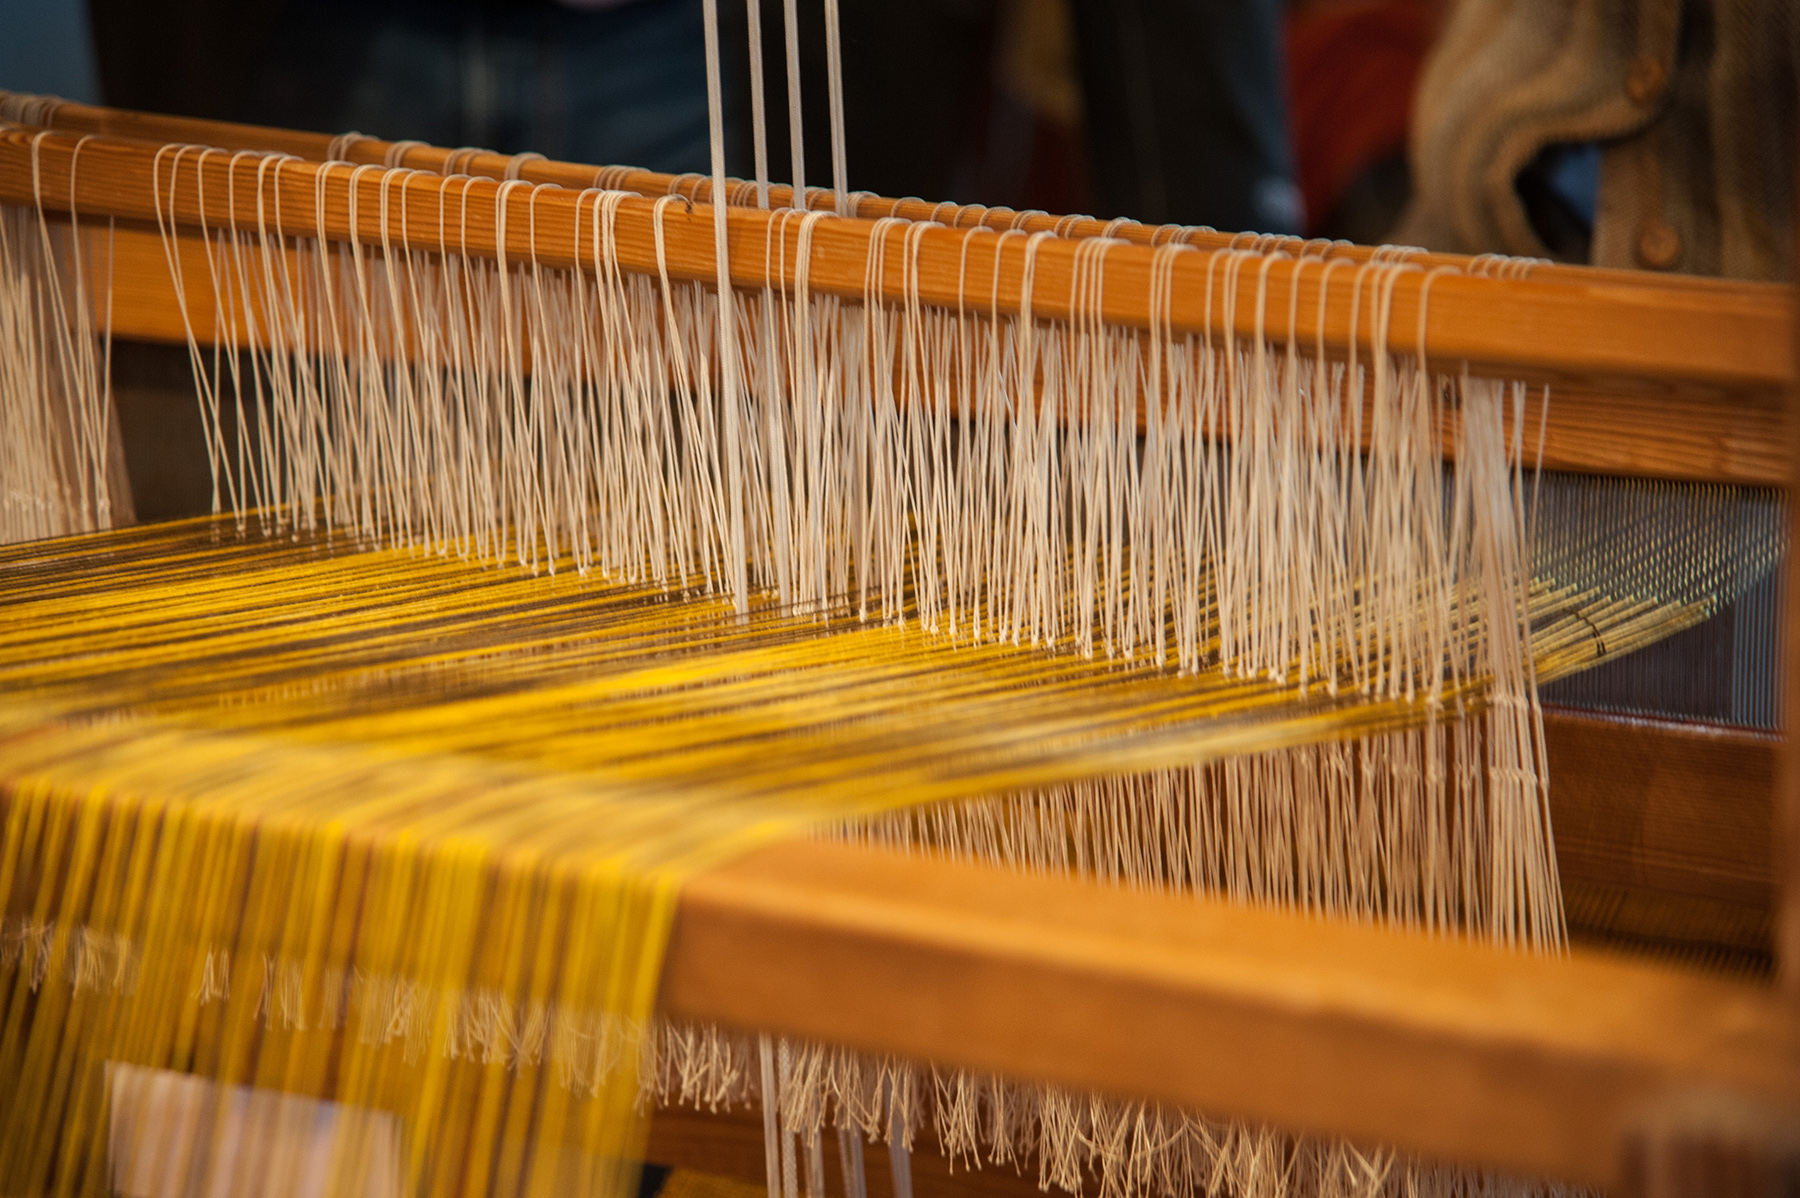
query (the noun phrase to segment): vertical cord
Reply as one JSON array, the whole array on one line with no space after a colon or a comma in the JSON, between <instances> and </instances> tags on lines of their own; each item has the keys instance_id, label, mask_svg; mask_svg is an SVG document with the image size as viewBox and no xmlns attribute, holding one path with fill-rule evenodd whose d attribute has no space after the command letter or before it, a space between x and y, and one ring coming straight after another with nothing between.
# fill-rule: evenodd
<instances>
[{"instance_id":1,"label":"vertical cord","mask_svg":"<svg viewBox=\"0 0 1800 1198\"><path fill-rule=\"evenodd\" d=\"M835 209L839 216L849 216L840 34L838 0L825 0L828 78L830 98L830 123Z\"/></svg>"},{"instance_id":2,"label":"vertical cord","mask_svg":"<svg viewBox=\"0 0 1800 1198\"><path fill-rule=\"evenodd\" d=\"M742 616L748 612L746 548L742 448L742 419L737 334L728 252L722 86L717 0L704 0L705 46L708 80L709 124L712 175L711 202L714 228L716 285L719 312L718 341L720 367L719 401L727 504L726 543L724 547L725 582L733 597L735 610Z\"/></svg>"},{"instance_id":3,"label":"vertical cord","mask_svg":"<svg viewBox=\"0 0 1800 1198\"><path fill-rule=\"evenodd\" d=\"M822 1127L815 1127L806 1135L805 1142L807 1154L807 1170L805 1192L807 1198L827 1198L825 1187L822 1147Z\"/></svg>"},{"instance_id":4,"label":"vertical cord","mask_svg":"<svg viewBox=\"0 0 1800 1198\"><path fill-rule=\"evenodd\" d=\"M762 36L759 0L746 0L753 135L753 150L758 202L758 207L765 210L770 207L765 100L763 73Z\"/></svg>"},{"instance_id":5,"label":"vertical cord","mask_svg":"<svg viewBox=\"0 0 1800 1198\"><path fill-rule=\"evenodd\" d=\"M850 1126L840 1125L837 1130L839 1143L840 1161L844 1179L844 1198L864 1198L866 1189L861 1136L858 1131Z\"/></svg>"},{"instance_id":6,"label":"vertical cord","mask_svg":"<svg viewBox=\"0 0 1800 1198\"><path fill-rule=\"evenodd\" d=\"M890 1102L889 1146L891 1173L894 1198L913 1198L909 1148L906 1144L905 1130L906 1122L902 1101L902 1091L896 1080L890 1078L888 1083Z\"/></svg>"},{"instance_id":7,"label":"vertical cord","mask_svg":"<svg viewBox=\"0 0 1800 1198\"><path fill-rule=\"evenodd\" d=\"M809 207L806 196L804 172L804 144L801 91L799 32L797 0L783 0L786 57L792 193L791 206L804 211Z\"/></svg>"},{"instance_id":8,"label":"vertical cord","mask_svg":"<svg viewBox=\"0 0 1800 1198\"><path fill-rule=\"evenodd\" d=\"M796 1133L783 1114L779 1134L782 1175L782 1191L784 1198L799 1198L799 1183L795 1141ZM794 1083L791 1046L784 1038L777 1047L777 1070L780 1092L789 1093Z\"/></svg>"},{"instance_id":9,"label":"vertical cord","mask_svg":"<svg viewBox=\"0 0 1800 1198\"><path fill-rule=\"evenodd\" d=\"M768 1198L782 1198L781 1174L778 1145L777 1097L774 1070L774 1054L771 1036L762 1033L759 1038L760 1073L765 1155L765 1170Z\"/></svg>"}]
</instances>

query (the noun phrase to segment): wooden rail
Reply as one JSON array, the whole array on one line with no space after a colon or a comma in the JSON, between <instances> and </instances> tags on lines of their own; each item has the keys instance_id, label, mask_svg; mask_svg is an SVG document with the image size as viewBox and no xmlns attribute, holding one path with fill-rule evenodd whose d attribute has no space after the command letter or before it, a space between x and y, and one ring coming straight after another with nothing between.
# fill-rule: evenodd
<instances>
[{"instance_id":1,"label":"wooden rail","mask_svg":"<svg viewBox=\"0 0 1800 1198\"><path fill-rule=\"evenodd\" d=\"M1638 477L1654 477L1752 485L1786 485L1788 465L1783 442L1784 414L1780 408L1751 396L1719 398L1676 391L1625 394L1576 382L1553 387L1547 403L1543 391L1535 390L1527 397L1524 445L1536 447L1543 422L1544 466L1549 469ZM111 316L114 335L127 340L184 344L187 334L161 238L153 229L121 227L110 237L113 289ZM187 234L178 242L189 317L202 344L218 340L211 278L200 238ZM1446 454L1452 451L1455 436L1447 431ZM93 248L100 253L105 242L96 240Z\"/></svg>"},{"instance_id":2,"label":"wooden rail","mask_svg":"<svg viewBox=\"0 0 1800 1198\"><path fill-rule=\"evenodd\" d=\"M1782 868L1777 957L1782 982L1789 998L1792 1017L1800 1022L1800 737L1794 736L1796 716L1800 714L1800 570L1788 569L1780 651L1783 671L1785 747L1781 757L1775 820L1771 833ZM1785 424L1780 441L1788 459L1788 504L1789 530L1800 529L1800 369L1786 391ZM1796 311L1794 349L1800 366L1800 311ZM1800 245L1796 245L1796 280L1800 280Z\"/></svg>"},{"instance_id":3,"label":"wooden rail","mask_svg":"<svg viewBox=\"0 0 1800 1198\"><path fill-rule=\"evenodd\" d=\"M1800 1034L1778 992L1577 950L1568 960L1535 959L1403 933L1191 899L1165 897L825 844L787 844L697 880L684 897L664 984L664 1006L674 1013L1011 1075L1164 1100L1215 1115L1250 1117L1445 1159L1607 1187L1619 1184L1624 1134L1640 1112L1670 1093L1724 1087L1800 1101ZM1551 713L1547 735L1557 779L1552 791L1564 876L1770 910L1779 876L1768 845L1778 741L1722 729Z\"/></svg>"},{"instance_id":4,"label":"wooden rail","mask_svg":"<svg viewBox=\"0 0 1800 1198\"><path fill-rule=\"evenodd\" d=\"M1423 1156L1606 1187L1620 1181L1621 1140L1640 1111L1673 1091L1720 1087L1793 1103L1800 1037L1784 1003L1772 989L1717 981L1579 951L1566 959L1538 959L1417 935L1189 898L1159 896L820 843L775 846L694 880L684 894L662 988L667 1012L1007 1075L1166 1101L1201 1111L1399 1147Z\"/></svg>"},{"instance_id":5,"label":"wooden rail","mask_svg":"<svg viewBox=\"0 0 1800 1198\"><path fill-rule=\"evenodd\" d=\"M1394 279L1388 343L1404 353L1418 345L1420 303L1426 302L1425 343L1438 367L1554 382L1545 464L1570 470L1753 483L1785 483L1780 389L1791 376L1792 300L1786 288L1742 285L1664 289L1619 283L1504 280L1413 272ZM272 166L250 156L164 152L159 183L182 229L258 228L380 245L382 191L387 190L390 240L423 248L447 244L477 254L565 265L593 263L592 199L562 188L501 190L504 184L300 162ZM168 270L153 226L158 146L123 139L0 131L0 200L125 220L116 239L114 327L123 336L181 340L180 310L169 302ZM1234 271L1229 260L1196 251L1177 258L1167 319L1174 331L1253 337L1260 293L1267 337L1340 355L1372 336L1373 276L1355 264L1281 261ZM1026 238L930 228L918 239L915 275L923 302L1018 311L1023 300ZM655 226L661 222L670 277L707 282L714 272L710 210L631 197L619 210L615 254L624 270L656 272ZM733 280L746 287L795 278L793 216L739 208L729 214ZM816 291L863 298L874 222L827 219L816 230L810 279ZM1121 245L1107 254L1102 311L1115 324L1148 328L1151 248ZM1044 317L1068 317L1075 244L1052 238L1036 246L1031 309ZM904 239L891 234L884 245L881 299L903 299ZM199 245L190 243L184 274L190 291L211 286ZM189 311L200 325L211 322L209 290ZM497 238L501 204L506 208L505 246ZM355 230L349 219L352 186L359 204ZM1536 398L1526 441L1535 442Z\"/></svg>"},{"instance_id":6,"label":"wooden rail","mask_svg":"<svg viewBox=\"0 0 1800 1198\"><path fill-rule=\"evenodd\" d=\"M1402 353L1420 344L1420 304L1427 306L1423 342L1437 364L1512 377L1634 381L1666 389L1686 383L1717 390L1769 390L1791 379L1791 299L1784 288L1652 289L1604 281L1586 284L1428 275L1415 271L1394 280L1387 342ZM256 157L163 153L161 185L181 226L256 230L260 219L286 233L381 244L383 170L297 161L270 168ZM1370 338L1371 278L1317 262L1278 261L1233 269L1215 254L1191 253L1176 262L1167 320L1174 331L1251 337L1261 306L1266 337L1341 352ZM389 238L420 248L447 245L473 254L562 266L592 264L591 202L564 188L502 192L502 183L402 173L388 182ZM70 184L78 137L13 129L0 134L0 201L33 203L34 156L46 207L149 222L155 217L153 173L160 146L112 138L88 139ZM914 273L919 300L939 307L1022 309L1028 239L970 235L970 231L934 227L919 237ZM732 208L728 236L733 281L747 287L794 283L796 247L791 214ZM863 298L876 222L831 219L817 227L810 283L816 292ZM1106 256L1100 312L1110 324L1147 329L1158 315L1149 304L1152 249L1121 245ZM710 213L680 204L663 212L667 269L675 279L710 281L714 271ZM1055 239L1037 246L1030 309L1049 320L1070 317L1077 242ZM646 274L658 270L652 201L637 196L620 206L616 251L621 268ZM903 238L888 234L880 259L880 297L898 303L906 296ZM348 220L352 187L359 203L355 229ZM502 204L507 216L503 246L498 237ZM1351 300L1363 292L1354 324Z\"/></svg>"},{"instance_id":7,"label":"wooden rail","mask_svg":"<svg viewBox=\"0 0 1800 1198\"><path fill-rule=\"evenodd\" d=\"M459 173L496 179L515 178L580 190L600 184L653 197L677 193L697 203L710 202L711 178L691 174L679 176L627 167L606 167L409 142L399 143L352 134L338 136L270 127L155 114L61 101L42 117L48 127L79 133L103 134L160 143L192 143L227 149L273 151L319 162L332 158L358 164L386 164L441 173L449 165ZM852 194L852 215L864 219L895 216L914 221L931 220L957 227L1054 231L1067 238L1108 236L1146 246L1179 238L1200 249L1230 249L1262 242L1298 253L1321 254L1362 263L1382 253L1384 247L1214 231L1203 227L1147 226L1140 223L878 196L864 192ZM1543 262L1530 264L1531 277L1544 281L1618 285L1652 290L1693 289L1726 294L1762 285L1695 276L1578 267ZM1464 255L1412 251L1407 259L1427 269L1445 266L1479 273L1484 260ZM728 202L745 207L757 201L752 181L729 180ZM833 191L809 187L807 208L828 209L834 205ZM792 189L784 184L771 184L770 203L774 207L792 206ZM1488 255L1488 268L1500 265Z\"/></svg>"},{"instance_id":8,"label":"wooden rail","mask_svg":"<svg viewBox=\"0 0 1800 1198\"><path fill-rule=\"evenodd\" d=\"M715 1112L663 1107L653 1113L645 1156L652 1163L728 1177L761 1189L765 1181L763 1129L759 1111L741 1109ZM933 1138L928 1135L916 1139L910 1154L910 1185L912 1198L1044 1198L1037 1184L1037 1163L1033 1161L973 1168L966 1157L952 1161L933 1149ZM891 1158L883 1142L863 1144L865 1198L901 1198L893 1191ZM836 1136L821 1137L828 1193L837 1190L836 1179L843 1175Z\"/></svg>"},{"instance_id":9,"label":"wooden rail","mask_svg":"<svg viewBox=\"0 0 1800 1198\"><path fill-rule=\"evenodd\" d=\"M1559 863L1565 875L1625 887L1637 886L1771 911L1781 873L1767 833L1775 821L1776 774L1783 745L1777 735L1717 726L1600 715L1555 708L1545 716L1552 808Z\"/></svg>"}]
</instances>

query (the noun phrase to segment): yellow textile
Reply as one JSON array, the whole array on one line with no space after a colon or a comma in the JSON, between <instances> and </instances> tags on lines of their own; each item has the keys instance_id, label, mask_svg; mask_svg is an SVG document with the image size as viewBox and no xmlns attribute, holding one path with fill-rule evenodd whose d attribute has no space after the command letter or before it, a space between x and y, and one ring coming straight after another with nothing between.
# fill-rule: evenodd
<instances>
[{"instance_id":1,"label":"yellow textile","mask_svg":"<svg viewBox=\"0 0 1800 1198\"><path fill-rule=\"evenodd\" d=\"M225 526L198 521L8 548L0 558L0 779L3 783L6 1021L0 1031L0 1190L106 1191L105 1063L129 1063L401 1114L407 1192L450 1194L483 1177L491 1194L620 1193L642 1148L636 1075L680 879L762 842L903 805L991 794L1421 725L1427 704L1311 690L1011 646L957 644L917 628L755 608L741 619L724 599L466 564L440 557L303 540L240 540ZM1536 649L1544 673L1592 660L1599 629L1614 654L1692 618L1684 609L1572 601L1542 590ZM334 1168L367 1173L366 1150L348 1137Z\"/></svg>"}]
</instances>

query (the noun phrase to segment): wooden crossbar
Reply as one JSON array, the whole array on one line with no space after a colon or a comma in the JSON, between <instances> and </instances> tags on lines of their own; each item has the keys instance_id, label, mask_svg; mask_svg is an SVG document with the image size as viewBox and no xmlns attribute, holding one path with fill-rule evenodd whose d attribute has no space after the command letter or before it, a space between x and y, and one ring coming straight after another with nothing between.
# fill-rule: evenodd
<instances>
[{"instance_id":1,"label":"wooden crossbar","mask_svg":"<svg viewBox=\"0 0 1800 1198\"><path fill-rule=\"evenodd\" d=\"M436 248L557 266L592 266L592 196L483 179L445 181L441 176L300 161L274 165L247 155L174 151L125 139L79 137L14 128L0 134L0 201L148 222L154 220L158 155L164 199L183 228L274 230L301 236ZM1607 379L1742 391L1779 389L1791 378L1792 301L1784 287L1646 289L1615 284L1509 280L1413 271L1394 278L1386 341L1397 352L1411 352L1419 343L1439 366L1518 378ZM1252 338L1259 326L1272 342L1340 352L1370 340L1373 281L1349 263L1289 260L1250 265L1198 251L1181 255L1175 266L1167 323L1174 332ZM1077 242L1053 238L1028 251L1027 241L934 227L919 237L914 271L919 301L939 307L1033 313L1047 319L1069 318ZM907 298L904 239L863 220L827 220L815 233L810 283L815 292L862 299L869 290L871 241L884 238L876 291L885 302ZM733 282L744 287L794 286L797 215L733 208L728 233ZM1152 248L1124 245L1106 255L1100 312L1108 323L1147 330L1161 315L1149 309ZM673 279L711 281L714 270L710 213L677 202L660 215L666 250L661 262ZM657 271L655 201L633 196L620 208L616 247L621 268L642 274ZM1024 286L1028 252L1034 260L1032 286ZM352 188L358 211L354 229L349 217ZM381 223L385 185L389 221Z\"/></svg>"},{"instance_id":2,"label":"wooden crossbar","mask_svg":"<svg viewBox=\"0 0 1800 1198\"><path fill-rule=\"evenodd\" d=\"M1638 1115L1672 1092L1725 1088L1793 1103L1798 1031L1776 993L1579 952L1562 959L1532 958L1457 942L1190 897L1167 897L814 842L776 846L695 880L684 895L661 993L669 1012L992 1072L1141 1097L1403 1148L1427 1157L1606 1187L1621 1180L1621 1141Z\"/></svg>"},{"instance_id":3,"label":"wooden crossbar","mask_svg":"<svg viewBox=\"0 0 1800 1198\"><path fill-rule=\"evenodd\" d=\"M710 203L711 178L698 174L676 175L627 167L603 167L472 149L451 149L412 141L399 143L355 134L332 135L229 122L161 115L60 101L43 116L45 126L69 132L112 135L157 143L191 143L231 150L274 151L317 162L331 158L357 164L384 164L441 173L449 166L459 173L496 179L514 177L532 183L552 183L577 190L604 184L650 197L677 193L696 203ZM889 216L966 227L1056 232L1067 238L1107 236L1147 246L1178 238L1199 249L1234 249L1258 244L1363 263L1392 250L1343 242L1225 232L1199 227L1145 226L1136 222L889 197L853 192L851 215L867 220ZM1698 276L1594 268L1535 261L1528 266L1531 277L1544 281L1602 284L1654 291L1681 289L1721 294L1768 289L1763 285ZM1406 259L1426 269L1447 266L1474 273L1505 268L1492 255L1478 256L1409 251ZM732 178L727 200L738 207L756 203L754 182ZM829 189L809 187L807 209L831 209L836 195ZM792 206L792 188L778 182L770 187L771 207Z\"/></svg>"},{"instance_id":4,"label":"wooden crossbar","mask_svg":"<svg viewBox=\"0 0 1800 1198\"><path fill-rule=\"evenodd\" d=\"M1751 483L1785 482L1780 393L1792 375L1793 301L1785 288L1754 285L1647 288L1616 283L1603 271L1591 281L1507 280L1413 271L1393 277L1386 343L1403 353L1419 346L1422 302L1426 351L1439 368L1553 382L1545 463L1552 468ZM158 195L178 226L190 234L236 228L382 245L450 248L482 256L593 268L595 196L561 188L296 161L278 164L246 154L177 152L152 143L13 128L0 132L0 201L126 221L114 244L128 301L113 308L119 335L180 339L180 309L167 301L168 271L153 225ZM1149 309L1149 272L1158 249L1121 244L1106 255L1102 310L1111 323L1142 329L1163 317L1172 332L1252 339L1259 326L1274 343L1341 356L1375 336L1376 268L1347 260L1247 261L1204 251L1179 255L1166 314ZM887 229L878 272L869 271L870 242L885 235L875 221L826 219L815 230L810 279L815 292L901 303L911 265L920 301L941 307L1016 312L1025 304L1044 318L1069 317L1076 242L941 228L925 230L909 265L903 235ZM704 283L713 278L712 220L705 207L631 196L619 208L614 246L620 268ZM797 215L734 207L728 231L733 277L740 286L794 285ZM187 253L187 288L210 288L202 250L194 243ZM209 322L213 305L209 289L189 316ZM1542 415L1542 392L1533 394L1528 441ZM1029 255L1035 281L1023 286Z\"/></svg>"}]
</instances>

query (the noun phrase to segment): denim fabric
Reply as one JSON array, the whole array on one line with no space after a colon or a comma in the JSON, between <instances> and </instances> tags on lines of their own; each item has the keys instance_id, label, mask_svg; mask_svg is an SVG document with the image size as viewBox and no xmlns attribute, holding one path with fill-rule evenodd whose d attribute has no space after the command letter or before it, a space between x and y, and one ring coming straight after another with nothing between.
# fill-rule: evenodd
<instances>
[{"instance_id":1,"label":"denim fabric","mask_svg":"<svg viewBox=\"0 0 1800 1198\"><path fill-rule=\"evenodd\" d=\"M305 123L335 131L350 130L391 139L414 138L444 145L477 145L508 153L531 150L553 158L606 164L623 163L672 172L706 170L709 162L701 0L644 0L586 12L546 3L429 4L380 0L350 8L332 4L292 6L278 29L268 69L252 97L251 107L305 115Z\"/></svg>"}]
</instances>

